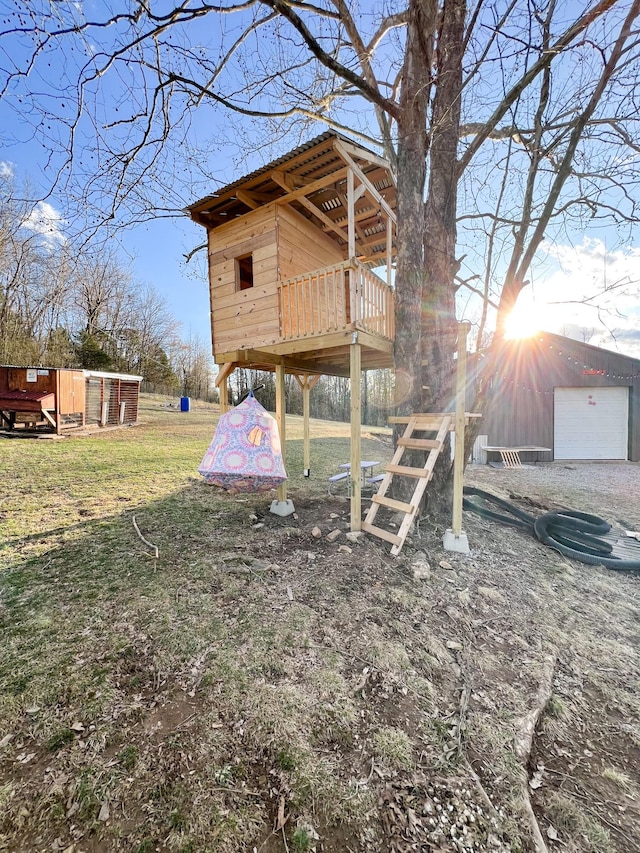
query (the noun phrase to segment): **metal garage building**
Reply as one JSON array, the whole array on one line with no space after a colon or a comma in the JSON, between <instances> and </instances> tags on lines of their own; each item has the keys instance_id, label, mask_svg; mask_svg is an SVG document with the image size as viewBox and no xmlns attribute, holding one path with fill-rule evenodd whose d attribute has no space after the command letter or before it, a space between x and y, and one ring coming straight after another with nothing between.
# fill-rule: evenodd
<instances>
[{"instance_id":1,"label":"metal garage building","mask_svg":"<svg viewBox=\"0 0 640 853\"><path fill-rule=\"evenodd\" d=\"M534 445L552 448L552 459L563 459L640 461L640 360L549 333L542 333L534 338L504 342L492 361L482 432L487 434L487 445L521 446Z\"/></svg>"}]
</instances>

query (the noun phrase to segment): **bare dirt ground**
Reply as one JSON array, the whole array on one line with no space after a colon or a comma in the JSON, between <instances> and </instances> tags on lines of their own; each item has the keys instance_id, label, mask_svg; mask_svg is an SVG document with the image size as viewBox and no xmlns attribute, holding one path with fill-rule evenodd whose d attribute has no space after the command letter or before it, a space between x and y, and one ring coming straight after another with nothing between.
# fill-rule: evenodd
<instances>
[{"instance_id":1,"label":"bare dirt ground","mask_svg":"<svg viewBox=\"0 0 640 853\"><path fill-rule=\"evenodd\" d=\"M356 689L365 730L383 727L410 735L412 762L381 771L372 756L368 784L374 785L385 840L344 849L396 850L493 850L640 851L639 599L640 573L621 573L572 561L518 532L466 512L464 526L473 550L468 557L442 551L442 529L424 522L400 558L387 557L386 548L368 540L352 549L306 539L304 549L278 555L278 564L295 569L290 578L297 599L320 615L326 627L321 642L333 647L337 635L349 650L356 643L363 657L344 656L360 676ZM558 464L512 470L472 466L465 481L503 497L535 515L551 510L576 509L604 517L619 531L640 529L640 466L630 464ZM318 503L296 502L302 530L316 522L323 530L346 529L347 506L327 504L320 518ZM343 849L328 833L318 850ZM316 558L309 567L308 554L322 552L321 572ZM426 679L421 690L412 686L412 677ZM349 618L337 616L348 602ZM383 600L383 613L373 602Z\"/></svg>"},{"instance_id":2,"label":"bare dirt ground","mask_svg":"<svg viewBox=\"0 0 640 853\"><path fill-rule=\"evenodd\" d=\"M348 539L349 504L346 498L291 490L297 514L283 519L266 512L265 500L235 501L196 481L146 516L145 535L160 547L161 560L135 578L137 598L130 592L131 544L121 545L132 525L100 529L75 552L71 540L23 576L24 631L35 637L48 607L78 641L57 666L67 681L36 701L17 684L15 704L5 703L6 729L0 730L0 850L99 853L110 851L206 853L219 851L397 853L408 851L548 851L552 853L638 853L640 849L640 575L579 564L517 531L464 512L464 528L471 546L470 556L444 552L441 540L449 519L423 521L397 559L376 539ZM513 501L535 514L563 507L594 513L629 530L640 530L640 465L569 463L510 470L471 466L465 481ZM71 566L98 558L100 536L109 538L109 562L108 589L77 578ZM14 629L23 611L0 613L16 661L21 640ZM90 601L91 613L74 609L79 598ZM52 635L47 650L53 658L61 641ZM21 674L13 662L6 683Z\"/></svg>"}]
</instances>

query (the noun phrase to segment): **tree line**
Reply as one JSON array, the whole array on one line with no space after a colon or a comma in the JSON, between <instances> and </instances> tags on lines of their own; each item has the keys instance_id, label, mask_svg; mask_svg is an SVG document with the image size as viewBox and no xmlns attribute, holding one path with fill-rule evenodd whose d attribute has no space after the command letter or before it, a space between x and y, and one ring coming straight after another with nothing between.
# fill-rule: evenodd
<instances>
[{"instance_id":1,"label":"tree line","mask_svg":"<svg viewBox=\"0 0 640 853\"><path fill-rule=\"evenodd\" d=\"M361 399L362 423L373 426L386 426L393 405L394 381L392 370L370 370L363 372L361 383ZM311 392L309 399L310 416L318 419L350 422L350 379L337 376L322 376ZM275 411L276 390L274 373L238 367L229 378L229 402L236 405L240 402L253 390L257 399L267 410ZM293 375L285 375L285 397L287 414L302 415L303 405L301 389Z\"/></svg>"},{"instance_id":2,"label":"tree line","mask_svg":"<svg viewBox=\"0 0 640 853\"><path fill-rule=\"evenodd\" d=\"M53 207L42 203L34 208L18 200L12 176L7 174L0 178L0 364L80 368L143 375L145 390L209 398L214 394L213 365L208 346L198 339L181 337L179 324L172 315L163 297L151 286L137 281L114 248L86 246L80 251L66 239Z\"/></svg>"}]
</instances>

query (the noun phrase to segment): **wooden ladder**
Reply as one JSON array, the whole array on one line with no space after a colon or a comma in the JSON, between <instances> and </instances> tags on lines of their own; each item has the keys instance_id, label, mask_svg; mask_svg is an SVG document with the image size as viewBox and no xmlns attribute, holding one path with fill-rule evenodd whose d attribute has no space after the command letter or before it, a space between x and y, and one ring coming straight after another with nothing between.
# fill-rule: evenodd
<instances>
[{"instance_id":1,"label":"wooden ladder","mask_svg":"<svg viewBox=\"0 0 640 853\"><path fill-rule=\"evenodd\" d=\"M409 416L408 422L403 434L398 440L395 452L390 464L385 467L385 474L378 491L372 497L372 502L361 529L392 544L391 554L398 555L412 526L416 514L448 432L452 426L454 413L435 414L421 413ZM395 475L413 478L417 481L412 497L408 503L385 496ZM388 531L374 524L378 510L382 506L405 514L397 533ZM401 461L405 450L421 450L428 451L424 467L413 467L402 465ZM436 432L436 437L430 439L413 437L415 432Z\"/></svg>"}]
</instances>

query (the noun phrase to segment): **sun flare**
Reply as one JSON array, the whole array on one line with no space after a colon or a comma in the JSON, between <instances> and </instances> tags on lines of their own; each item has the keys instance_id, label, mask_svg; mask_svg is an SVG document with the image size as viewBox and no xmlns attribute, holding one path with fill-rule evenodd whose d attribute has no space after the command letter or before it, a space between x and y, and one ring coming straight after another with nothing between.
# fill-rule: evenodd
<instances>
[{"instance_id":1,"label":"sun flare","mask_svg":"<svg viewBox=\"0 0 640 853\"><path fill-rule=\"evenodd\" d=\"M540 331L541 325L540 315L538 311L530 306L516 306L511 312L506 321L505 328L505 337L511 340L531 337L535 335Z\"/></svg>"}]
</instances>

